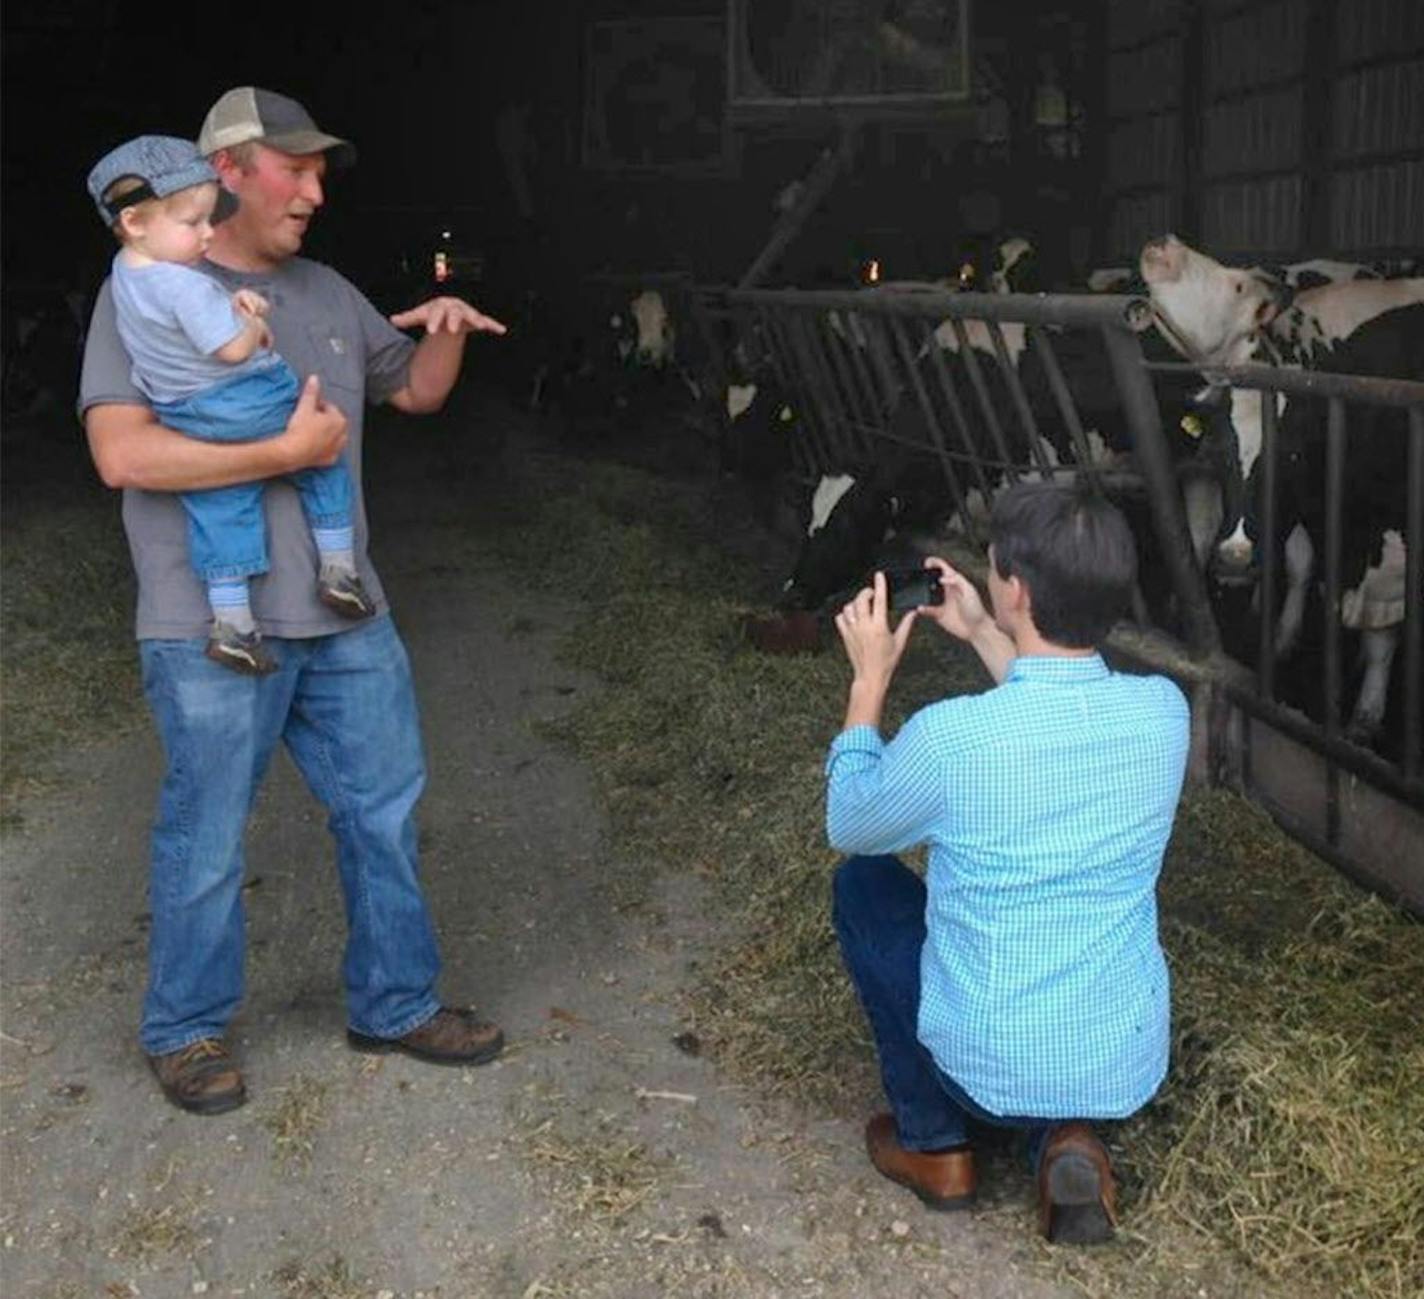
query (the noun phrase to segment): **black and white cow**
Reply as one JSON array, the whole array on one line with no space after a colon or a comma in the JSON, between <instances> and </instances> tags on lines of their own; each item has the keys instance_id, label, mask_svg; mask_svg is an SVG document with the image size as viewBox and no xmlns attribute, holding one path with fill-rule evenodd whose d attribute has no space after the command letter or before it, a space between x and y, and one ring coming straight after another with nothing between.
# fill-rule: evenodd
<instances>
[{"instance_id":1,"label":"black and white cow","mask_svg":"<svg viewBox=\"0 0 1424 1299\"><path fill-rule=\"evenodd\" d=\"M625 314L615 312L608 321L616 336L615 351L625 364L661 370L673 364L676 344L676 333L662 292L645 288L630 300Z\"/></svg>"},{"instance_id":2,"label":"black and white cow","mask_svg":"<svg viewBox=\"0 0 1424 1299\"><path fill-rule=\"evenodd\" d=\"M794 527L795 508L787 498L795 462L794 449L801 427L795 408L768 359L753 360L741 346L732 351L730 369L723 395L723 417L718 444L720 470L743 481L754 515L773 532L790 532Z\"/></svg>"},{"instance_id":3,"label":"black and white cow","mask_svg":"<svg viewBox=\"0 0 1424 1299\"><path fill-rule=\"evenodd\" d=\"M1038 253L1032 241L1021 235L1002 235L973 242L964 247L953 279L954 286L962 290L1005 294L1034 292L1042 287Z\"/></svg>"},{"instance_id":4,"label":"black and white cow","mask_svg":"<svg viewBox=\"0 0 1424 1299\"><path fill-rule=\"evenodd\" d=\"M785 584L779 604L787 610L819 610L833 597L847 597L864 582L875 568L890 565L918 566L919 556L913 537L931 531L951 508L938 465L931 457L898 447L877 459L874 466L851 473L822 475L811 492L806 530L790 577Z\"/></svg>"},{"instance_id":5,"label":"black and white cow","mask_svg":"<svg viewBox=\"0 0 1424 1299\"><path fill-rule=\"evenodd\" d=\"M1231 268L1169 236L1146 245L1140 263L1160 330L1177 351L1205 368L1254 362L1386 377L1415 378L1424 375L1424 278L1385 280L1371 277L1336 281L1295 294L1255 269ZM1404 481L1404 439L1380 435L1352 439L1344 486L1347 520L1341 558L1345 594L1338 612L1344 627L1360 630L1367 669L1350 720L1350 733L1363 740L1377 732L1385 712L1388 678L1403 609L1403 502L1390 489ZM1275 633L1275 653L1286 655L1297 646L1315 563L1315 549L1323 535L1323 402L1277 399L1286 482L1277 537L1261 538L1258 533L1262 400L1260 393L1233 390L1230 397L1239 490L1216 555L1220 570L1235 576L1251 570L1258 542L1280 548L1285 560L1286 590ZM1354 422L1386 429L1404 416L1362 406L1351 411Z\"/></svg>"},{"instance_id":6,"label":"black and white cow","mask_svg":"<svg viewBox=\"0 0 1424 1299\"><path fill-rule=\"evenodd\" d=\"M539 372L533 405L555 407L581 431L628 429L683 408L703 397L698 380L679 359L678 338L665 295L657 289L641 289L609 310L608 303L581 303L569 313L573 320L559 321L559 337L551 342L550 357Z\"/></svg>"}]
</instances>

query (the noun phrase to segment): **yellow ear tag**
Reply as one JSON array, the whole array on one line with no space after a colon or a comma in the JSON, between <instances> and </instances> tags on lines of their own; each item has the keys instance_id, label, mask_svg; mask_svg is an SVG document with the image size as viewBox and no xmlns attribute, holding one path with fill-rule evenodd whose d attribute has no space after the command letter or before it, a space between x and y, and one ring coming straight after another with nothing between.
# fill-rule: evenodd
<instances>
[{"instance_id":1,"label":"yellow ear tag","mask_svg":"<svg viewBox=\"0 0 1424 1299\"><path fill-rule=\"evenodd\" d=\"M778 418L783 422L790 422L794 417L792 410L789 405L783 405L780 409Z\"/></svg>"},{"instance_id":2,"label":"yellow ear tag","mask_svg":"<svg viewBox=\"0 0 1424 1299\"><path fill-rule=\"evenodd\" d=\"M1204 428L1201 418L1193 413L1188 413L1182 416L1180 423L1181 430L1193 439L1199 439L1203 436Z\"/></svg>"}]
</instances>

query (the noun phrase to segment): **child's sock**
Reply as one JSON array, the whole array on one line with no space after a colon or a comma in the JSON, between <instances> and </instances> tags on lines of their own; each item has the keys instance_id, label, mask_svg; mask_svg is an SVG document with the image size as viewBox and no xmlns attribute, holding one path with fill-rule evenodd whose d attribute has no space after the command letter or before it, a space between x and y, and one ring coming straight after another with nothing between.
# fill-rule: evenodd
<instances>
[{"instance_id":1,"label":"child's sock","mask_svg":"<svg viewBox=\"0 0 1424 1299\"><path fill-rule=\"evenodd\" d=\"M249 604L248 582L244 579L209 582L208 597L214 619L229 624L241 635L253 632L256 626Z\"/></svg>"},{"instance_id":2,"label":"child's sock","mask_svg":"<svg viewBox=\"0 0 1424 1299\"><path fill-rule=\"evenodd\" d=\"M313 528L313 537L319 553L322 570L355 576L356 570L354 556L354 529L349 526L341 528Z\"/></svg>"}]
</instances>

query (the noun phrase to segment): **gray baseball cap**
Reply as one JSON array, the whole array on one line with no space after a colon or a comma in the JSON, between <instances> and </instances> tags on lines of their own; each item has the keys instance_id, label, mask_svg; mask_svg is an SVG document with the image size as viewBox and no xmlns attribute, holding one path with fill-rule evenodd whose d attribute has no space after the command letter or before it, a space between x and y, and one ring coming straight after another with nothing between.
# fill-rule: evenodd
<instances>
[{"instance_id":1,"label":"gray baseball cap","mask_svg":"<svg viewBox=\"0 0 1424 1299\"><path fill-rule=\"evenodd\" d=\"M209 157L216 151L251 141L258 141L282 152L292 154L326 153L332 166L344 167L355 163L356 150L349 142L321 131L303 106L295 100L268 90L247 86L230 89L215 102L205 118L197 142L198 152Z\"/></svg>"},{"instance_id":2,"label":"gray baseball cap","mask_svg":"<svg viewBox=\"0 0 1424 1299\"><path fill-rule=\"evenodd\" d=\"M168 136L146 135L130 140L110 151L93 168L87 177L87 187L102 221L111 227L123 209L149 199L163 198L188 188L207 183L218 184L218 204L213 217L215 223L235 211L235 199L222 188L217 174L192 141ZM108 205L102 196L114 183L125 178L133 178L143 183Z\"/></svg>"}]
</instances>

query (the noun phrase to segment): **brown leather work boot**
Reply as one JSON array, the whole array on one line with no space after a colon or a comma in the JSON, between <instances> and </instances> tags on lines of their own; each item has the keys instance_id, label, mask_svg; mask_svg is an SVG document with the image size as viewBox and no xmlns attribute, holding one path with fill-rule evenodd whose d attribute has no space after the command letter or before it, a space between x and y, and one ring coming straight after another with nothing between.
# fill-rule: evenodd
<instances>
[{"instance_id":1,"label":"brown leather work boot","mask_svg":"<svg viewBox=\"0 0 1424 1299\"><path fill-rule=\"evenodd\" d=\"M353 1049L369 1053L401 1051L427 1063L477 1065L491 1061L499 1055L504 1043L503 1033L496 1025L478 1019L472 1009L441 1007L432 1018L399 1038L389 1039L370 1036L348 1028L347 1039Z\"/></svg>"},{"instance_id":2,"label":"brown leather work boot","mask_svg":"<svg viewBox=\"0 0 1424 1299\"><path fill-rule=\"evenodd\" d=\"M895 1121L891 1113L880 1113L870 1119L865 1130L867 1151L872 1164L882 1175L914 1192L927 1207L941 1211L963 1209L973 1203L977 1189L977 1173L972 1149L968 1145L945 1152L929 1153L907 1150L900 1145Z\"/></svg>"},{"instance_id":3,"label":"brown leather work boot","mask_svg":"<svg viewBox=\"0 0 1424 1299\"><path fill-rule=\"evenodd\" d=\"M1108 1154L1087 1122L1076 1121L1052 1126L1046 1137L1038 1174L1040 1225L1043 1235L1053 1243L1096 1244L1112 1239L1116 1222L1116 1190Z\"/></svg>"},{"instance_id":4,"label":"brown leather work boot","mask_svg":"<svg viewBox=\"0 0 1424 1299\"><path fill-rule=\"evenodd\" d=\"M221 1040L207 1037L174 1052L146 1057L168 1100L180 1108L192 1113L209 1116L231 1111L244 1104L247 1097L242 1075Z\"/></svg>"}]
</instances>

